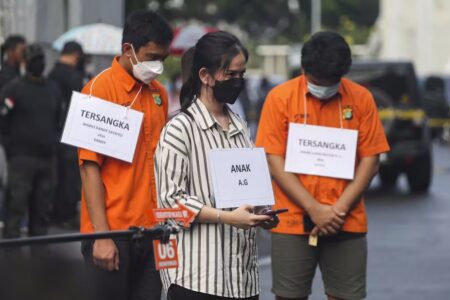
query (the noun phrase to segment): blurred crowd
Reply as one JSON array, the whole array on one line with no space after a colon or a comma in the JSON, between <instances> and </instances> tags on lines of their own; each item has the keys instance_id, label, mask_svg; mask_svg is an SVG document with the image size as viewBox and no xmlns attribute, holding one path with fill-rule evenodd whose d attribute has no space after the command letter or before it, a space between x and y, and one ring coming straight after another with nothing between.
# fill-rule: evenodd
<instances>
[{"instance_id":1,"label":"blurred crowd","mask_svg":"<svg viewBox=\"0 0 450 300\"><path fill-rule=\"evenodd\" d=\"M72 41L65 44L56 63L52 67L48 75L43 75L46 68L46 58L43 48L37 44L28 44L23 36L13 35L7 37L1 49L0 92L0 127L1 131L0 164L1 191L0 206L0 224L3 229L3 238L15 238L20 236L23 229L27 229L30 236L46 234L50 224L74 228L78 228L78 205L80 197L80 177L77 162L77 149L59 143L66 115L70 102L72 91L80 91L88 78L84 71L85 57L81 45Z\"/></svg>"}]
</instances>

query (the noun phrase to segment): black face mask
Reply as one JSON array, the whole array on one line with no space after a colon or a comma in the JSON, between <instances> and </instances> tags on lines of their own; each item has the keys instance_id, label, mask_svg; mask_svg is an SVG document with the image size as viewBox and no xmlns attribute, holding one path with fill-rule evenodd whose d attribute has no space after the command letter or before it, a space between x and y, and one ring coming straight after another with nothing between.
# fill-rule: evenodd
<instances>
[{"instance_id":1,"label":"black face mask","mask_svg":"<svg viewBox=\"0 0 450 300\"><path fill-rule=\"evenodd\" d=\"M244 78L231 78L231 79L220 81L216 80L214 86L212 87L213 93L217 101L224 103L233 104L235 103L240 93L243 89L245 87L245 83Z\"/></svg>"},{"instance_id":2,"label":"black face mask","mask_svg":"<svg viewBox=\"0 0 450 300\"><path fill-rule=\"evenodd\" d=\"M27 72L31 74L32 76L37 77L41 77L42 74L45 68L45 60L42 58L34 58L27 63L26 68Z\"/></svg>"}]
</instances>

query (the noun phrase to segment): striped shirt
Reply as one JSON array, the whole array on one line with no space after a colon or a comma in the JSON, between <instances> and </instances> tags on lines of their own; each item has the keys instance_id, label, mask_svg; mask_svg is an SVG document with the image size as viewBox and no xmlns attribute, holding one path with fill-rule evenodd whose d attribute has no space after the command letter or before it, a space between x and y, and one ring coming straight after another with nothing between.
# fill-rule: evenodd
<instances>
[{"instance_id":1,"label":"striped shirt","mask_svg":"<svg viewBox=\"0 0 450 300\"><path fill-rule=\"evenodd\" d=\"M215 200L207 162L208 152L212 149L241 148L253 146L248 136L245 123L234 113L228 108L230 119L229 129L225 132L214 117L200 100L196 100L188 110L192 116L182 113L175 116L166 126L162 132L155 156L155 171L157 183L158 205L166 208L174 206L178 200L187 207L197 213L205 206L215 207ZM238 298L246 298L259 294L259 277L257 261L256 234L256 228L245 230L224 224L198 223L194 222L189 229L182 230L177 234L179 267L175 269L161 270L161 277L166 292L172 283L194 291L223 297Z\"/></svg>"}]
</instances>

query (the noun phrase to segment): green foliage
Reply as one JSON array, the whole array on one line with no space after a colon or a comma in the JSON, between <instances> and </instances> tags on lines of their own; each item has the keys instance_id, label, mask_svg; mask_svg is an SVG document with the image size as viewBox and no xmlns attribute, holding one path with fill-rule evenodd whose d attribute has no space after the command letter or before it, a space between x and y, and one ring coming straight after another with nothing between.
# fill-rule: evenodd
<instances>
[{"instance_id":1,"label":"green foliage","mask_svg":"<svg viewBox=\"0 0 450 300\"><path fill-rule=\"evenodd\" d=\"M324 0L322 2L322 22L328 27L338 29L342 24L341 17L346 17L358 26L369 27L373 25L379 13L379 0Z\"/></svg>"},{"instance_id":2,"label":"green foliage","mask_svg":"<svg viewBox=\"0 0 450 300\"><path fill-rule=\"evenodd\" d=\"M285 44L302 43L310 37L311 26L310 22L311 12L311 2L315 0L186 0L126 0L126 12L128 13L136 9L150 8L157 11L162 15L174 26L195 19L210 26L217 26L224 21L237 27L247 33L248 39L244 41L251 54L248 68L256 67L260 65L259 57L254 54L257 46L263 44ZM335 31L343 35L350 44L358 44L365 43L379 12L379 0L322 0L322 29ZM171 56L165 63L165 72L161 80L168 81L179 73L180 58ZM293 8L292 1L296 1L299 5ZM180 6L174 5L178 3L184 3ZM291 1L291 8L288 2Z\"/></svg>"},{"instance_id":3,"label":"green foliage","mask_svg":"<svg viewBox=\"0 0 450 300\"><path fill-rule=\"evenodd\" d=\"M310 23L311 1L317 0L290 0L298 3L298 10L289 8L289 0L213 0L126 0L126 12L141 8L155 8L173 24L193 19L197 19L207 24L214 26L221 20L237 26L246 32L251 39L255 40L259 43L286 44L302 42L310 35ZM349 42L364 43L367 38L379 12L379 0L322 0L322 27L329 30L333 30L345 35ZM184 3L179 8L174 3Z\"/></svg>"},{"instance_id":4,"label":"green foliage","mask_svg":"<svg viewBox=\"0 0 450 300\"><path fill-rule=\"evenodd\" d=\"M379 10L379 0L374 0L323 0L322 3L322 18L323 28L333 30L343 35L350 44L360 44L365 43L378 16Z\"/></svg>"},{"instance_id":5,"label":"green foliage","mask_svg":"<svg viewBox=\"0 0 450 300\"><path fill-rule=\"evenodd\" d=\"M178 76L180 74L181 58L178 56L174 56L170 55L164 62L164 71L162 75L157 78L162 82L169 82L173 81L174 77Z\"/></svg>"}]
</instances>

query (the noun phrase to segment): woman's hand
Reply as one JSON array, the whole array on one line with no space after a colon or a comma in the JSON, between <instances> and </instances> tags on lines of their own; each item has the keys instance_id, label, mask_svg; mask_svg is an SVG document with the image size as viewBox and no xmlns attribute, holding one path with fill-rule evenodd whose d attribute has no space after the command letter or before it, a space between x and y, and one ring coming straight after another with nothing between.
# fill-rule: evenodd
<instances>
[{"instance_id":1,"label":"woman's hand","mask_svg":"<svg viewBox=\"0 0 450 300\"><path fill-rule=\"evenodd\" d=\"M224 211L221 212L221 218L224 223L243 229L248 229L259 225L272 219L270 216L262 215L257 215L253 214L254 207L250 205L243 205L238 208L230 212Z\"/></svg>"}]
</instances>

